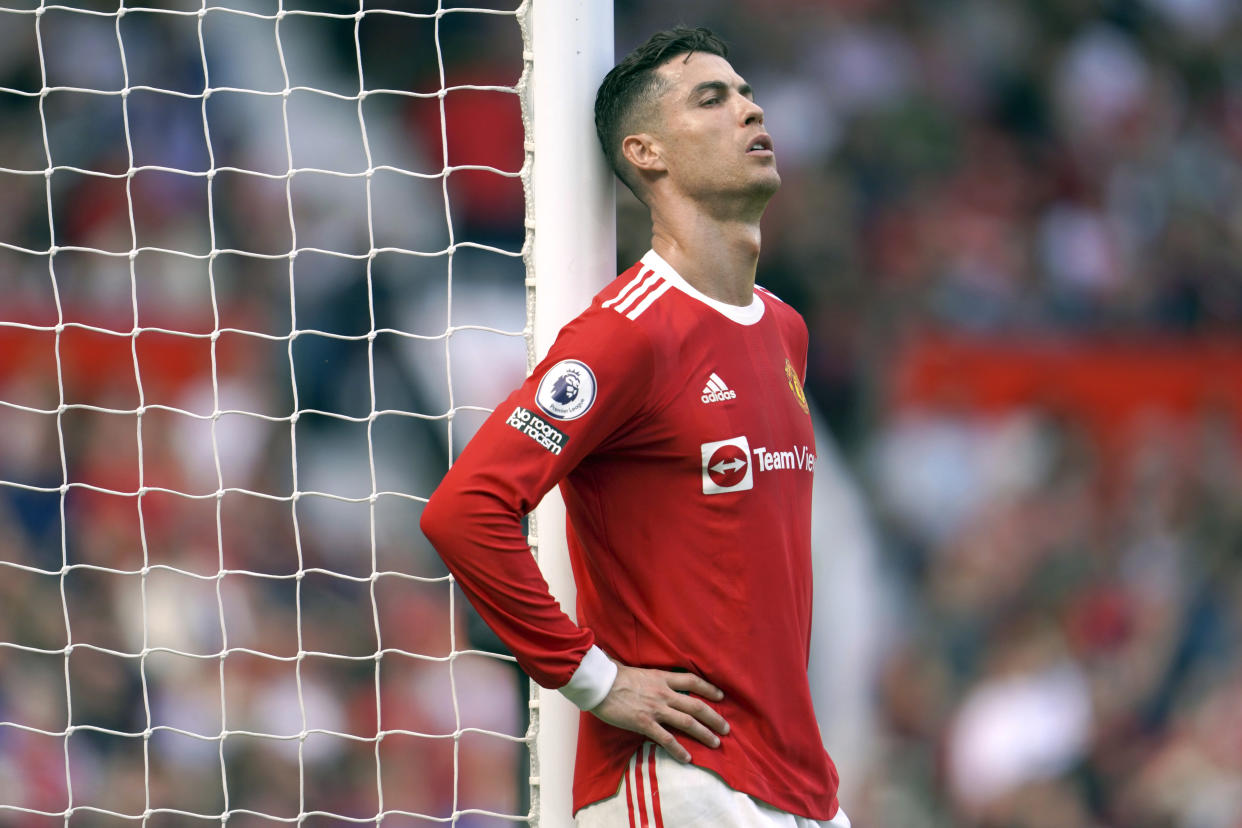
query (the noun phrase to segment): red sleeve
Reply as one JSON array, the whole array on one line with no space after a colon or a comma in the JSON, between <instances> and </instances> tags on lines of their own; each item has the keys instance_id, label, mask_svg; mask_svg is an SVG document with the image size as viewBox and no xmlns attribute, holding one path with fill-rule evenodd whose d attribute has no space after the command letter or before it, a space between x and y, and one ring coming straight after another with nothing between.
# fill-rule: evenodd
<instances>
[{"instance_id":1,"label":"red sleeve","mask_svg":"<svg viewBox=\"0 0 1242 828\"><path fill-rule=\"evenodd\" d=\"M495 409L442 481L424 509L420 525L477 611L515 656L521 666L538 684L555 689L566 685L595 639L591 631L575 624L552 597L521 531L521 518L584 457L638 413L648 395L655 367L651 346L638 326L611 311L592 308L563 328L547 357L523 384Z\"/></svg>"}]
</instances>

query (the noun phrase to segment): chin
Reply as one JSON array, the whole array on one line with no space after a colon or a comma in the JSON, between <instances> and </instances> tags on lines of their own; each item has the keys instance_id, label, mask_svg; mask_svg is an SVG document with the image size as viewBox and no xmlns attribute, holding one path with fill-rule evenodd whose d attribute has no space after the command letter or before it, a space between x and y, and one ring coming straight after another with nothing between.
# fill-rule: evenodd
<instances>
[{"instance_id":1,"label":"chin","mask_svg":"<svg viewBox=\"0 0 1242 828\"><path fill-rule=\"evenodd\" d=\"M772 169L768 175L763 176L760 180L756 181L753 189L758 194L766 194L769 198L778 191L782 183L780 176L775 169Z\"/></svg>"}]
</instances>

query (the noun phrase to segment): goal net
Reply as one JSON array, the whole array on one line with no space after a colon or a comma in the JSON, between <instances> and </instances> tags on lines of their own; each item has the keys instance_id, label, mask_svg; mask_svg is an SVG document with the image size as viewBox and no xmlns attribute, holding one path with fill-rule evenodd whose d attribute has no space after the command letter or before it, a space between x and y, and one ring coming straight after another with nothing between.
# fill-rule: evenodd
<instances>
[{"instance_id":1,"label":"goal net","mask_svg":"<svg viewBox=\"0 0 1242 828\"><path fill-rule=\"evenodd\" d=\"M275 0L124 2L0 0L0 825L503 824L541 821L531 789L528 684L478 625L416 526L422 504L487 412L522 376L537 345L526 265L536 258L528 194L535 153L521 117L533 74L529 0L358 2Z\"/></svg>"}]
</instances>

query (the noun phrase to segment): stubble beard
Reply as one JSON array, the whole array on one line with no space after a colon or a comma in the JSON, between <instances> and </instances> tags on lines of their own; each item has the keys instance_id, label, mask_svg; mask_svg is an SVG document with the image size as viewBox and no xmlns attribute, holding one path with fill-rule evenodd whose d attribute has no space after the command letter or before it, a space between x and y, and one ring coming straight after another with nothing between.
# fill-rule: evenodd
<instances>
[{"instance_id":1,"label":"stubble beard","mask_svg":"<svg viewBox=\"0 0 1242 828\"><path fill-rule=\"evenodd\" d=\"M771 199L778 191L782 183L778 172L773 167L769 174L746 182L736 191L733 197L737 202L740 216L751 217L756 221L761 217Z\"/></svg>"},{"instance_id":2,"label":"stubble beard","mask_svg":"<svg viewBox=\"0 0 1242 828\"><path fill-rule=\"evenodd\" d=\"M764 170L762 175L751 169L735 170L725 181L715 177L694 182L688 187L683 186L682 192L706 214L721 220L758 222L768 203L781 186L781 179L773 164L773 169Z\"/></svg>"}]
</instances>

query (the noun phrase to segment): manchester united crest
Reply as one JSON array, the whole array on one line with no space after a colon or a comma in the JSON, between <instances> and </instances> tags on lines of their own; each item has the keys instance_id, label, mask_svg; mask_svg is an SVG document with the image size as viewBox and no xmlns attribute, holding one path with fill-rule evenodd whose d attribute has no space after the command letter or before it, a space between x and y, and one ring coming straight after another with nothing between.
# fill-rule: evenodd
<instances>
[{"instance_id":1,"label":"manchester united crest","mask_svg":"<svg viewBox=\"0 0 1242 828\"><path fill-rule=\"evenodd\" d=\"M809 408L802 384L795 369L790 361L786 358L785 367L785 372L789 388L796 398L803 411L809 415Z\"/></svg>"}]
</instances>

